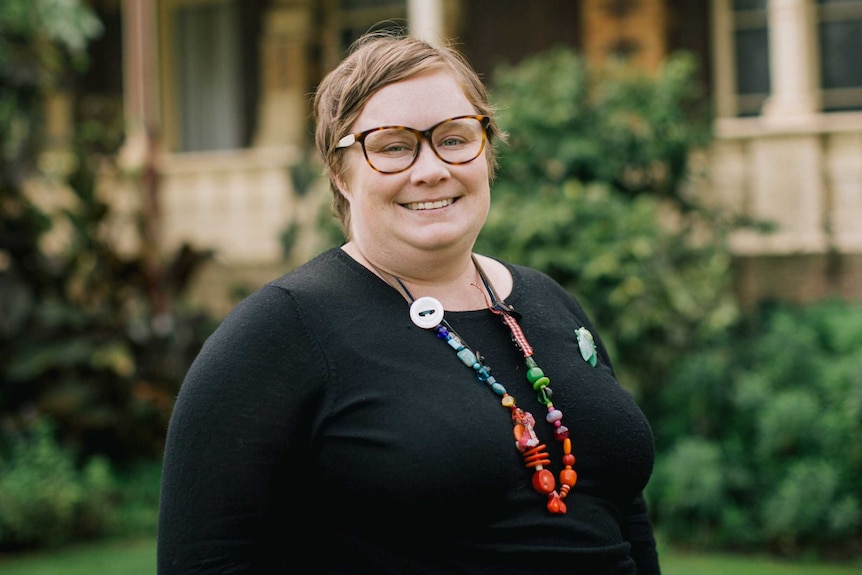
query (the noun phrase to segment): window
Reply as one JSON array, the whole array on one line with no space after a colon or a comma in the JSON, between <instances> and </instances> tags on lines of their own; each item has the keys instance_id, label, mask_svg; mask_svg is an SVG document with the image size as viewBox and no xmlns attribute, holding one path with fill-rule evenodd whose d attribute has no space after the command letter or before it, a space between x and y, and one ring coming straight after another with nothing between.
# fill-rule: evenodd
<instances>
[{"instance_id":1,"label":"window","mask_svg":"<svg viewBox=\"0 0 862 575\"><path fill-rule=\"evenodd\" d=\"M194 3L177 3L173 23L176 66L172 84L176 86L174 106L176 111L178 134L176 145L180 151L197 151L234 149L242 146L243 112L241 86L239 13L236 0L208 0Z\"/></svg>"},{"instance_id":2,"label":"window","mask_svg":"<svg viewBox=\"0 0 862 575\"><path fill-rule=\"evenodd\" d=\"M824 111L862 110L862 64L859 59L862 54L862 0L818 0L817 5L821 82Z\"/></svg>"},{"instance_id":3,"label":"window","mask_svg":"<svg viewBox=\"0 0 862 575\"><path fill-rule=\"evenodd\" d=\"M767 20L767 0L732 0L732 13L734 45L735 49L734 58L736 74L736 92L737 103L736 108L739 115L746 116L759 114L762 106L770 92L768 31Z\"/></svg>"}]
</instances>

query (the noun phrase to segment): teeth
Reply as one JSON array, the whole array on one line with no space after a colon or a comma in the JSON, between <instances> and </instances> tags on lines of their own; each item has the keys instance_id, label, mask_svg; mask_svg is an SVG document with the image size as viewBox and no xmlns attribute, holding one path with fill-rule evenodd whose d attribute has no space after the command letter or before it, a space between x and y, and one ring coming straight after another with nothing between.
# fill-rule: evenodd
<instances>
[{"instance_id":1,"label":"teeth","mask_svg":"<svg viewBox=\"0 0 862 575\"><path fill-rule=\"evenodd\" d=\"M418 202L406 204L405 207L411 210L425 210L445 207L452 204L454 202L450 199L449 199L432 202Z\"/></svg>"}]
</instances>

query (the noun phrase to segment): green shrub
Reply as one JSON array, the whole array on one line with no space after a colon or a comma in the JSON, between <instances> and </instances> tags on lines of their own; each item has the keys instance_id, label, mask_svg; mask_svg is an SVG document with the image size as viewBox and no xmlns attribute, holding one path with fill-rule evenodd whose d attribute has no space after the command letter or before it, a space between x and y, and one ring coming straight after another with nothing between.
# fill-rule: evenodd
<instances>
[{"instance_id":1,"label":"green shrub","mask_svg":"<svg viewBox=\"0 0 862 575\"><path fill-rule=\"evenodd\" d=\"M0 458L0 547L6 548L55 545L84 537L99 535L110 529L115 519L116 486L108 463L104 458L90 458L82 468L77 467L72 453L60 447L53 436L53 426L43 421L35 425L28 436L17 436L11 443L6 455Z\"/></svg>"},{"instance_id":2,"label":"green shrub","mask_svg":"<svg viewBox=\"0 0 862 575\"><path fill-rule=\"evenodd\" d=\"M510 140L501 146L499 175L492 187L493 202L488 221L478 241L477 250L543 270L579 298L600 329L622 383L635 392L650 416L656 411L655 399L670 366L702 341L726 330L739 316L731 288L731 258L724 239L733 222L723 214L700 205L695 192L697 179L690 160L710 140L709 123L698 104L693 58L683 54L673 56L656 76L624 66L590 67L574 52L561 48L538 54L515 66L496 69L491 88L492 99L500 110L500 123Z\"/></svg>"},{"instance_id":3,"label":"green shrub","mask_svg":"<svg viewBox=\"0 0 862 575\"><path fill-rule=\"evenodd\" d=\"M841 464L823 459L795 459L786 469L765 500L761 512L765 535L784 548L794 550L800 542L827 543L832 539L850 536L859 527L860 513L860 500L857 495L841 491L842 487L840 478Z\"/></svg>"},{"instance_id":4,"label":"green shrub","mask_svg":"<svg viewBox=\"0 0 862 575\"><path fill-rule=\"evenodd\" d=\"M710 545L766 545L787 554L809 550L834 553L852 549L862 534L862 445L859 440L862 435L862 305L830 301L803 306L773 305L752 316L721 348L690 355L674 370L662 395L664 417L654 423L661 449L657 459L656 474L648 494L661 527L677 541ZM697 474L705 484L686 480L680 453L686 454L693 443L712 456L708 461L699 460L689 473ZM702 493L712 482L715 458L721 460L722 488L711 490L708 499Z\"/></svg>"},{"instance_id":5,"label":"green shrub","mask_svg":"<svg viewBox=\"0 0 862 575\"><path fill-rule=\"evenodd\" d=\"M111 534L136 537L141 536L147 537L156 534L160 493L160 486L162 465L160 459L152 461L142 461L117 472L117 481L119 493L117 504L117 521Z\"/></svg>"}]
</instances>

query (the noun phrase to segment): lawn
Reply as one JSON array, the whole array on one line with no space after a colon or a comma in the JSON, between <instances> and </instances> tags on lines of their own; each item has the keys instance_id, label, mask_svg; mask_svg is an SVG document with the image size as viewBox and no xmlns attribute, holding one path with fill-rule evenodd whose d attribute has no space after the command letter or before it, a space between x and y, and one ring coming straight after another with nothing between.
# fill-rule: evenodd
<instances>
[{"instance_id":1,"label":"lawn","mask_svg":"<svg viewBox=\"0 0 862 575\"><path fill-rule=\"evenodd\" d=\"M849 563L829 563L806 561L777 560L769 557L711 553L709 554L664 549L660 555L663 575L859 575L862 571L862 559Z\"/></svg>"},{"instance_id":2,"label":"lawn","mask_svg":"<svg viewBox=\"0 0 862 575\"><path fill-rule=\"evenodd\" d=\"M138 540L106 542L73 547L51 552L43 552L20 557L0 557L0 571L4 575L90 575L97 574L156 575L155 542L151 539ZM778 561L770 558L716 554L705 554L663 549L661 553L663 575L858 575L862 570L862 559L850 564L823 564L806 562Z\"/></svg>"},{"instance_id":3,"label":"lawn","mask_svg":"<svg viewBox=\"0 0 862 575\"><path fill-rule=\"evenodd\" d=\"M128 541L110 541L70 547L54 551L44 551L17 557L0 556L0 573L6 575L156 575L156 565L155 542L152 538Z\"/></svg>"}]
</instances>

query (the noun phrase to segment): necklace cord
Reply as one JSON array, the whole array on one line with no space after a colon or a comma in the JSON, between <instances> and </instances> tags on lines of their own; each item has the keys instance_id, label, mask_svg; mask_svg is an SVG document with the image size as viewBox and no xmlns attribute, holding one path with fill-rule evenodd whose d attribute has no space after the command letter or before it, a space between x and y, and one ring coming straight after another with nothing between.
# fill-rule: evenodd
<instances>
[{"instance_id":1,"label":"necklace cord","mask_svg":"<svg viewBox=\"0 0 862 575\"><path fill-rule=\"evenodd\" d=\"M547 497L547 510L554 514L565 514L567 509L564 500L577 480L577 472L572 468L576 460L572 454L568 428L562 425L562 412L555 408L550 398L552 393L548 385L550 381L533 359L533 350L515 318L520 316L513 307L500 299L474 254L470 256L487 293L483 295L489 310L500 317L511 331L513 341L523 354L527 370L526 375L537 394L537 400L549 411L545 419L554 427L554 437L563 443L563 467L559 476L560 487L558 491L553 473L544 467L551 463L546 445L540 442L534 431L535 418L530 413L517 406L515 400L491 374L478 352L470 350L443 316L435 329L437 337L443 340L452 348L463 363L474 370L479 380L489 385L493 391L501 397L501 405L510 411L517 448L521 453L527 467L533 469L532 484L534 490ZM400 278L392 274L386 274L395 279L411 305L417 301ZM383 281L393 287L379 268L365 258ZM481 287L474 282L472 285L481 291ZM488 296L492 299L489 305Z\"/></svg>"}]
</instances>

